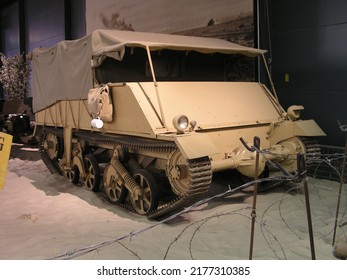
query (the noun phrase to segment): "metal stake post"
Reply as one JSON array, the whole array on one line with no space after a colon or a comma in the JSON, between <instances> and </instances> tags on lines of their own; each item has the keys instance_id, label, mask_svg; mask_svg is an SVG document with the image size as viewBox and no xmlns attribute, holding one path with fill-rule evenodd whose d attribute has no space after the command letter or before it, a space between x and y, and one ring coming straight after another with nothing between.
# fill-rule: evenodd
<instances>
[{"instance_id":1,"label":"metal stake post","mask_svg":"<svg viewBox=\"0 0 347 280\"><path fill-rule=\"evenodd\" d=\"M253 254L254 233L255 222L256 216L256 205L258 186L258 184L259 183L255 182L253 192L253 202L251 215L252 219L251 232L250 247L249 256L249 260L252 260ZM259 154L260 142L260 138L258 137L254 137L254 146L257 148L256 153L256 157L255 174L255 178L256 182L258 179L259 161Z\"/></svg>"},{"instance_id":2,"label":"metal stake post","mask_svg":"<svg viewBox=\"0 0 347 280\"><path fill-rule=\"evenodd\" d=\"M256 204L257 198L258 186L257 179L258 181L259 163L259 156L260 142L260 138L256 136L254 138L254 146L250 148L241 137L240 139L241 141L248 150L252 151L256 151L256 155L255 174L255 180L253 192L253 200L251 216L252 217L251 230L250 245L249 256L249 260L252 260L253 254L254 233L256 214Z\"/></svg>"},{"instance_id":3,"label":"metal stake post","mask_svg":"<svg viewBox=\"0 0 347 280\"><path fill-rule=\"evenodd\" d=\"M309 235L310 243L312 261L316 259L315 253L314 240L313 234L312 223L309 196L307 178L307 173L304 155L302 154L298 154L297 157L298 170L299 176L304 182L304 190L306 209L308 223Z\"/></svg>"},{"instance_id":4,"label":"metal stake post","mask_svg":"<svg viewBox=\"0 0 347 280\"><path fill-rule=\"evenodd\" d=\"M334 228L333 239L332 244L334 247L335 243L336 235L338 219L340 205L340 201L342 192L342 188L344 181L344 175L346 162L347 150L347 135L346 137L345 148L341 174L340 175L340 183L338 197L337 205L336 210L336 214ZM338 121L339 126L341 131L343 132L347 132L347 128L346 125L340 125L342 124Z\"/></svg>"}]
</instances>

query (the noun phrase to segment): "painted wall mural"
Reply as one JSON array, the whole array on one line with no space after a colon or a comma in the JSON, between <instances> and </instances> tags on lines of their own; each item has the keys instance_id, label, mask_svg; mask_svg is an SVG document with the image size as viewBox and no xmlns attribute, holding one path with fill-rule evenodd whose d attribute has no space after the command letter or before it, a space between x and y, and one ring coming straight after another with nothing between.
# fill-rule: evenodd
<instances>
[{"instance_id":1,"label":"painted wall mural","mask_svg":"<svg viewBox=\"0 0 347 280\"><path fill-rule=\"evenodd\" d=\"M145 1L141 0L86 0L86 32L88 34L97 29L110 29L127 30L149 32L170 33L187 35L222 38L237 43L248 46L253 46L254 40L253 0L194 0L149 0Z\"/></svg>"}]
</instances>

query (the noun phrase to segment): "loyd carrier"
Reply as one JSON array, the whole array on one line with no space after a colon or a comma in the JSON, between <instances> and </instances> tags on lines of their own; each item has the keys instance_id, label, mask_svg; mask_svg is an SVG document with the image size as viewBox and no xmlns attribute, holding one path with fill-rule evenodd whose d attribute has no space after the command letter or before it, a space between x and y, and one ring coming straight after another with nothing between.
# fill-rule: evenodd
<instances>
[{"instance_id":1,"label":"loyd carrier","mask_svg":"<svg viewBox=\"0 0 347 280\"><path fill-rule=\"evenodd\" d=\"M281 106L273 88L269 89L263 84L256 82L237 67L255 69L248 60L255 58L265 62L264 51L242 46L218 39L161 34L106 30L98 30L79 40L61 42L49 49L36 49L31 53L33 81L33 106L39 131L41 132L40 143L42 158L49 169L64 176L74 184L82 184L93 191L104 191L109 201L151 218L162 216L193 202L196 198L209 190L215 172L235 169L245 177L253 178L259 175L268 176L270 169L265 159L278 163L289 172L296 172L296 154L315 148L312 144L307 145L307 138L325 135L314 120L299 120L302 106L294 105L285 110ZM267 152L266 159L262 155L255 175L255 152L249 151L239 139L251 145L255 136L259 137L261 145L260 149Z\"/></svg>"}]
</instances>

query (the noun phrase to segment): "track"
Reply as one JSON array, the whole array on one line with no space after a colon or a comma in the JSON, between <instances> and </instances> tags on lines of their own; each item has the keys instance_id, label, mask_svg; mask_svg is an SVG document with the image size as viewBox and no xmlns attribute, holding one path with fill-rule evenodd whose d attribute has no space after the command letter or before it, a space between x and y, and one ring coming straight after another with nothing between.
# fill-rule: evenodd
<instances>
[{"instance_id":1,"label":"track","mask_svg":"<svg viewBox=\"0 0 347 280\"><path fill-rule=\"evenodd\" d=\"M199 158L201 159L190 160L188 164L188 171L192 180L189 186L189 190L186 194L182 196L178 196L174 199L160 206L156 209L148 213L148 218L151 219L157 218L174 212L181 209L186 206L190 205L195 202L200 195L208 191L212 180L212 173L211 166L210 162L208 158Z\"/></svg>"},{"instance_id":2,"label":"track","mask_svg":"<svg viewBox=\"0 0 347 280\"><path fill-rule=\"evenodd\" d=\"M202 194L208 192L212 179L212 173L210 160L206 157L187 161L187 168L189 183L184 194L171 196L170 200L163 202L164 200L160 201L159 206L155 209L149 211L146 215L148 219L156 219L180 210L184 207L192 204ZM149 151L158 153L164 153L168 155L177 150L176 144L173 142L153 140L143 139L137 137L125 136L110 136L98 133L82 132L74 132L73 137L78 139L86 141L91 145L95 145L96 146L104 144L118 146L118 145L131 151ZM58 161L52 161L44 150L42 143L40 151L42 159L51 172L61 174L61 172ZM128 203L124 203L110 202L129 211L131 211L131 207ZM54 129L44 129L57 135L61 135L61 130L60 132L53 128Z\"/></svg>"},{"instance_id":3,"label":"track","mask_svg":"<svg viewBox=\"0 0 347 280\"><path fill-rule=\"evenodd\" d=\"M156 219L181 210L181 209L194 203L200 196L208 191L212 180L212 173L210 160L206 157L192 160L187 160L187 176L189 179L184 192L171 196L167 202L168 197L162 197L158 207L149 211L145 215L150 219ZM178 150L176 144L172 142L155 140L151 140L128 136L111 136L103 134L79 131L74 133L72 137L86 141L90 144L96 146L104 144L123 147L135 153L139 153L142 151L147 151L163 153L168 156ZM316 141L308 138L300 138L307 148L307 161L314 160L320 156L320 148ZM40 149L42 159L50 171L53 173L63 174L57 160L51 160L45 151L41 142ZM278 186L282 182L278 181L277 182L267 183L259 189L263 191ZM128 202L123 203L113 202L109 202L130 211L135 212L135 211ZM62 129L49 128L44 130L55 134L62 137Z\"/></svg>"}]
</instances>

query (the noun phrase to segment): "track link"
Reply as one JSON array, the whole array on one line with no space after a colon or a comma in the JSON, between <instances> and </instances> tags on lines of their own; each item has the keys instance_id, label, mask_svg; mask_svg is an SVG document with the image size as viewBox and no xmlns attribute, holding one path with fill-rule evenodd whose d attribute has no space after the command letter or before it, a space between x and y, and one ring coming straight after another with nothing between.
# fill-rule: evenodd
<instances>
[{"instance_id":1,"label":"track link","mask_svg":"<svg viewBox=\"0 0 347 280\"><path fill-rule=\"evenodd\" d=\"M44 163L48 169L52 174L56 174L63 175L63 173L61 169L57 160L52 161L44 149L44 137L43 137L46 132L49 132L61 137L63 136L63 130L58 128L54 128L50 127L51 128L45 128L41 131L41 135L39 145L39 150L41 158Z\"/></svg>"},{"instance_id":2,"label":"track link","mask_svg":"<svg viewBox=\"0 0 347 280\"><path fill-rule=\"evenodd\" d=\"M305 145L306 151L306 165L308 168L310 167L321 160L321 147L317 140L315 138L311 137L300 137L300 139L303 143Z\"/></svg>"},{"instance_id":3,"label":"track link","mask_svg":"<svg viewBox=\"0 0 347 280\"><path fill-rule=\"evenodd\" d=\"M130 150L141 150L164 152L169 152L176 149L176 144L173 142L155 140L151 140L128 136L111 136L103 134L86 132L75 132L73 136L81 140L85 140L94 145L101 144L108 144L119 145L127 148Z\"/></svg>"},{"instance_id":4,"label":"track link","mask_svg":"<svg viewBox=\"0 0 347 280\"><path fill-rule=\"evenodd\" d=\"M211 164L208 158L201 158L188 161L188 171L192 179L189 187L189 191L185 195L179 196L161 206L147 214L148 219L155 219L171 213L174 213L181 209L190 205L195 202L198 197L208 191L212 180L212 175Z\"/></svg>"},{"instance_id":5,"label":"track link","mask_svg":"<svg viewBox=\"0 0 347 280\"><path fill-rule=\"evenodd\" d=\"M52 174L57 174L62 175L62 172L59 166L58 162L54 161L51 160L46 153L46 152L41 149L40 150L40 155L42 160L48 169Z\"/></svg>"},{"instance_id":6,"label":"track link","mask_svg":"<svg viewBox=\"0 0 347 280\"><path fill-rule=\"evenodd\" d=\"M184 194L176 195L170 200L164 203L163 202L155 209L146 214L148 219L156 219L166 215L175 213L181 210L185 207L192 205L200 196L208 191L212 180L212 172L210 160L206 157L190 160L188 160L188 173L191 180ZM167 141L152 140L128 136L113 136L97 133L79 131L72 134L75 138L86 141L93 145L109 144L118 145L133 151L139 151L143 150L170 154L177 149L176 143ZM315 160L320 157L320 147L314 139L305 137L300 138L306 147L307 153L307 161L310 162ZM40 150L41 158L52 173L62 174L58 161L52 161L45 152L41 141ZM273 188L281 184L281 180L274 182L269 182L263 186L262 191ZM135 212L128 203L121 203L109 202L131 212ZM55 128L44 129L62 137L62 130Z\"/></svg>"},{"instance_id":7,"label":"track link","mask_svg":"<svg viewBox=\"0 0 347 280\"><path fill-rule=\"evenodd\" d=\"M174 213L191 204L196 200L198 196L208 191L212 180L212 172L210 160L206 157L192 160L188 160L188 171L192 181L188 187L188 191L183 195L178 195L174 197L169 201L161 204L155 209L146 214L148 219L156 219L168 214ZM176 143L172 142L154 140L142 139L136 137L126 136L110 136L98 133L80 132L75 132L74 136L81 140L85 140L94 145L103 144L108 144L119 145L134 151L144 150L148 151L164 153L168 154L177 149ZM130 206L125 203L111 203L130 211L131 211Z\"/></svg>"}]
</instances>

